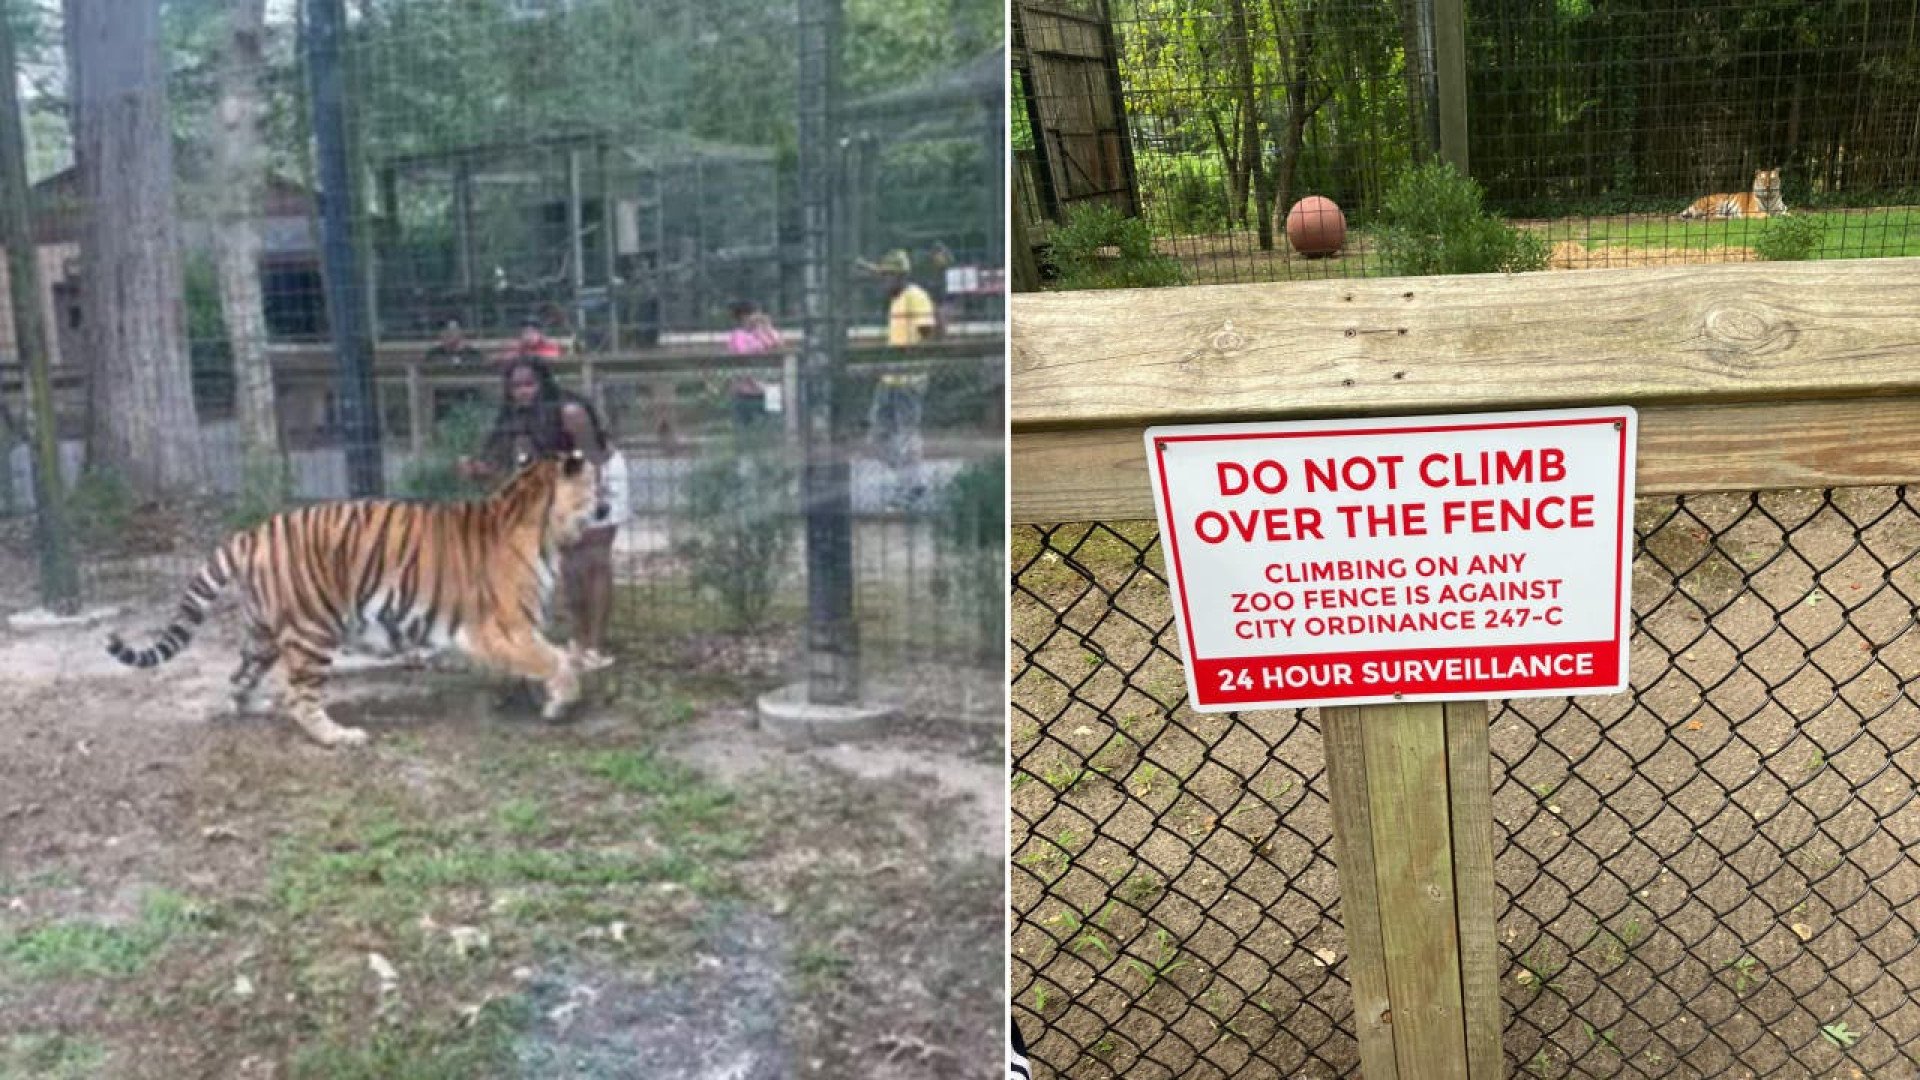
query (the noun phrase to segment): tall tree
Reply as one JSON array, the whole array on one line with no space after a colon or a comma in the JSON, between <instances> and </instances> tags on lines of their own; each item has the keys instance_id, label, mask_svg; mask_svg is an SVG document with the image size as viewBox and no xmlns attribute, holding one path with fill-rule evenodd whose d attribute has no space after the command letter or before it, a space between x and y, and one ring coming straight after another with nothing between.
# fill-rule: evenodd
<instances>
[{"instance_id":1,"label":"tall tree","mask_svg":"<svg viewBox=\"0 0 1920 1080\"><path fill-rule=\"evenodd\" d=\"M89 360L90 458L125 477L138 492L152 496L202 485L205 473L186 350L172 149L157 0L64 0L75 153L83 211L81 235L81 295L83 346Z\"/></svg>"},{"instance_id":2,"label":"tall tree","mask_svg":"<svg viewBox=\"0 0 1920 1080\"><path fill-rule=\"evenodd\" d=\"M260 129L265 0L228 0L226 36L219 69L219 92L213 128L216 209L212 234L221 308L230 344L236 383L236 409L249 466L277 461L280 451L274 403L274 391L258 266L261 249L259 223L263 210L267 156Z\"/></svg>"}]
</instances>

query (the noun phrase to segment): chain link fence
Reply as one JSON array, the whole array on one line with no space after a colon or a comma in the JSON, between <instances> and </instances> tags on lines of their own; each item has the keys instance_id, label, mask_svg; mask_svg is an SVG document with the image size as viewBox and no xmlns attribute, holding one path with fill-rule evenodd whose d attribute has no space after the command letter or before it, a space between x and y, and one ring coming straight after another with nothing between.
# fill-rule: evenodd
<instances>
[{"instance_id":1,"label":"chain link fence","mask_svg":"<svg viewBox=\"0 0 1920 1080\"><path fill-rule=\"evenodd\" d=\"M803 400L809 258L802 241L795 101L802 91L795 7L414 1L288 6L246 0L226 5L175 5L114 46L155 57L163 75L125 89L151 111L126 117L132 150L70 116L109 116L117 100L68 67L114 63L91 38L68 50L69 18L57 5L22 15L21 58L33 212L69 517L85 603L157 600L178 590L221 537L284 506L370 494L426 499L477 497L487 489L460 476L459 458L480 454L504 399L506 367L518 355L548 360L564 390L590 400L629 465L633 518L616 539L617 619L638 627L770 637L778 673L794 673L806 604L800 457L808 415L827 403ZM844 218L834 250L850 283L835 313L834 452L851 462L855 596L868 650L882 664L956 655L990 663L1005 635L997 589L973 585L1001 554L1004 93L996 7L891 5L865 12L840 36L829 155ZM34 505L26 382L10 319L0 319L0 536L10 609L33 605ZM887 341L892 282L853 263L889 264L897 252L907 280L931 295L934 331L901 347ZM911 383L911 453L888 456L896 416L873 406L887 380ZM326 203L327 117L342 123L346 213ZM110 173L139 171L151 197L106 199L97 161ZM116 310L115 258L158 283ZM150 250L123 246L148 232L173 239ZM357 268L350 284L329 280L345 254ZM332 8L345 12L332 31L315 21ZM737 482L760 461L762 485Z\"/></svg>"},{"instance_id":2,"label":"chain link fence","mask_svg":"<svg viewBox=\"0 0 1920 1080\"><path fill-rule=\"evenodd\" d=\"M1920 1075L1920 634L1920 494L1903 487L1642 498L1637 505L1631 694L1498 703L1490 719L1504 1050L1510 1074L1545 1077L1902 1077ZM1067 1077L1349 1077L1359 1068L1317 710L1201 716L1188 711L1162 557L1152 522L1017 527L1012 536L1012 977L1015 1015L1046 1073Z\"/></svg>"},{"instance_id":3,"label":"chain link fence","mask_svg":"<svg viewBox=\"0 0 1920 1080\"><path fill-rule=\"evenodd\" d=\"M1907 5L1840 0L1816 4L1567 2L1557 4L1347 0L1071 0L1014 5L1016 186L1032 238L1056 287L1229 283L1314 278L1910 255L1920 252L1920 139L1916 139L1916 13Z\"/></svg>"}]
</instances>

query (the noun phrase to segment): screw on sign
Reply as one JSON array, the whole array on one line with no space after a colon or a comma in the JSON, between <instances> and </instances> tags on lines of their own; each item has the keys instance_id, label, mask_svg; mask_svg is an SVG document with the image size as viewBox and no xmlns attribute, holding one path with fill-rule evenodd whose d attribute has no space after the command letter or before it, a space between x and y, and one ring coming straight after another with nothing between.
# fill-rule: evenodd
<instances>
[{"instance_id":1,"label":"screw on sign","mask_svg":"<svg viewBox=\"0 0 1920 1080\"><path fill-rule=\"evenodd\" d=\"M1147 433L1156 500L1194 708L1200 711L1609 692L1625 687L1636 412L1622 407L1394 419L1161 427Z\"/></svg>"}]
</instances>

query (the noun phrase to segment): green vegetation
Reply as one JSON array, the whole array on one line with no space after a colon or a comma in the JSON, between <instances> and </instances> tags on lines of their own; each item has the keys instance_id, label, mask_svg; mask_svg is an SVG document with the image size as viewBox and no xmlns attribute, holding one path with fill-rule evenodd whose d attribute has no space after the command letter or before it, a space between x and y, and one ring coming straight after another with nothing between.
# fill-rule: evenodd
<instances>
[{"instance_id":1,"label":"green vegetation","mask_svg":"<svg viewBox=\"0 0 1920 1080\"><path fill-rule=\"evenodd\" d=\"M1450 164L1434 162L1403 173L1388 192L1376 223L1383 261L1392 273L1406 275L1460 274L1541 270L1547 266L1549 245L1540 233L1508 226L1483 209L1481 188L1473 179L1461 176Z\"/></svg>"},{"instance_id":2,"label":"green vegetation","mask_svg":"<svg viewBox=\"0 0 1920 1080\"><path fill-rule=\"evenodd\" d=\"M1004 457L999 454L969 463L951 479L938 496L934 533L939 559L934 588L936 599L953 621L972 630L972 649L981 659L1000 656L1005 647L1004 611L1007 586L1004 557L1006 539Z\"/></svg>"},{"instance_id":3,"label":"green vegetation","mask_svg":"<svg viewBox=\"0 0 1920 1080\"><path fill-rule=\"evenodd\" d=\"M138 920L124 925L87 920L49 922L0 935L0 968L38 979L81 976L122 977L137 973L176 937L208 924L209 913L182 895L156 889L146 894Z\"/></svg>"},{"instance_id":4,"label":"green vegetation","mask_svg":"<svg viewBox=\"0 0 1920 1080\"><path fill-rule=\"evenodd\" d=\"M691 565L695 588L717 599L735 630L749 631L762 625L789 567L795 532L787 526L797 512L794 464L779 439L761 432L737 432L722 448L702 455L685 482L687 498L680 512L681 532L676 551Z\"/></svg>"},{"instance_id":5,"label":"green vegetation","mask_svg":"<svg viewBox=\"0 0 1920 1080\"><path fill-rule=\"evenodd\" d=\"M408 463L400 478L398 494L404 497L438 501L454 501L478 497L486 492L483 484L460 477L456 464L461 456L479 456L493 426L498 410L496 406L481 401L467 401L454 407L433 426L423 452Z\"/></svg>"},{"instance_id":6,"label":"green vegetation","mask_svg":"<svg viewBox=\"0 0 1920 1080\"><path fill-rule=\"evenodd\" d=\"M1817 225L1817 239L1800 258L1818 259L1920 256L1920 208L1902 207L1860 212L1819 212L1797 211L1785 219L1683 220L1666 216L1642 218L1628 222L1596 221L1587 228L1587 246L1618 245L1630 247L1711 251L1734 247L1751 247L1767 258L1785 257L1793 252L1782 247L1777 255L1766 255L1762 245L1791 243L1795 251ZM1765 240L1771 234L1779 239Z\"/></svg>"},{"instance_id":7,"label":"green vegetation","mask_svg":"<svg viewBox=\"0 0 1920 1080\"><path fill-rule=\"evenodd\" d=\"M1152 287L1183 284L1185 275L1177 261L1154 250L1152 228L1143 219L1127 217L1109 205L1078 205L1070 210L1067 222L1050 233L1052 261L1057 271L1057 286L1063 289L1098 289Z\"/></svg>"}]
</instances>

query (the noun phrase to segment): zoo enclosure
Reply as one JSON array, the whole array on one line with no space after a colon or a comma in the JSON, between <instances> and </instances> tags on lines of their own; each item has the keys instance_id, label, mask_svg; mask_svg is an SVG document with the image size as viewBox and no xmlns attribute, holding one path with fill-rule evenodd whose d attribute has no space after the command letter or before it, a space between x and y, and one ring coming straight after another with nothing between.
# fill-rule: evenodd
<instances>
[{"instance_id":1,"label":"zoo enclosure","mask_svg":"<svg viewBox=\"0 0 1920 1080\"><path fill-rule=\"evenodd\" d=\"M1641 412L1631 694L1496 704L1489 730L1497 987L1504 1072L1543 1076L1899 1075L1920 1057L1920 858L1920 704L1920 493L1919 383L1907 358L1920 279L1904 261L1291 284L1279 293L1240 287L1024 296L1014 302L1013 518L1013 995L1037 1059L1061 1076L1343 1076L1355 1073L1368 1038L1352 1003L1372 959L1347 930L1320 712L1195 715L1186 709L1139 431L1151 424L1633 403Z\"/></svg>"},{"instance_id":2,"label":"zoo enclosure","mask_svg":"<svg viewBox=\"0 0 1920 1080\"><path fill-rule=\"evenodd\" d=\"M1462 4L1459 0L1062 0L1014 4L1016 191L1037 244L1068 221L1073 208L1102 204L1142 218L1189 283L1403 274L1386 242L1394 185L1417 164L1439 158L1480 183L1488 208L1525 226L1555 268L1798 257L1913 255L1920 238L1912 207L1920 200L1919 14L1910 5L1846 0L1808 5L1579 2ZM1779 169L1785 206L1813 223L1681 220L1680 211L1706 194L1749 192L1757 169ZM1349 243L1336 259L1302 259L1288 247L1284 222L1290 205L1307 193L1331 197L1346 213ZM1412 209L1438 217L1431 201Z\"/></svg>"},{"instance_id":3,"label":"zoo enclosure","mask_svg":"<svg viewBox=\"0 0 1920 1080\"><path fill-rule=\"evenodd\" d=\"M727 466L741 422L736 387L758 384L754 428L792 443L798 408L792 357L805 343L795 121L798 6L396 0L357 7L338 41L352 204L343 237L360 264L369 389L378 435L356 439L340 378L338 321L322 284L328 226L313 145L316 61L309 27L272 5L249 53L230 37L223 5L172 5L158 51L167 75L138 89L163 94L178 152L169 172L185 321L176 334L191 384L167 422L198 460L192 478L162 493L115 474L92 445L113 411L95 407L104 376L82 266L88 228L107 208L81 185L63 101L45 95L29 100L35 241L42 270L63 463L79 519L83 590L94 600L176 588L218 535L281 504L346 496L351 453L377 450L387 493L421 498L478 493L452 475L455 455L476 451L500 392L498 360L528 317L555 343L560 381L596 402L633 464L636 518L622 549L624 616L706 630L729 619L685 550L696 479ZM833 151L864 258L907 249L917 280L944 302L944 334L908 354L883 348L886 302L880 281L863 277L842 295L847 354L832 385L853 476L854 591L878 652L911 657L997 645L1004 631L959 583L978 580L979 536L999 536L998 494L955 490L999 469L1004 308L998 199L1004 152L1001 54L973 25L997 25L996 7L962 4L864 10L833 92L834 146L859 144L864 157ZM897 369L924 377L928 499L892 506L863 435L879 371ZM0 431L0 527L13 554L31 554L32 491L21 407L25 391L9 325L0 328L0 400L13 424ZM262 183L258 203L237 214L220 199L235 183L222 168L222 104L231 68L257 92ZM799 606L797 492L781 490L756 512L789 542L776 557L770 628L789 627ZM216 260L221 241L244 227L259 243L250 264L260 326L233 326ZM241 371L247 353L264 359L277 444L264 463L245 448ZM757 302L786 337L782 352L740 357L728 351L733 301ZM63 72L65 22L57 11L39 11L23 62L35 71ZM463 324L463 346L438 351L436 336L450 318Z\"/></svg>"}]
</instances>

